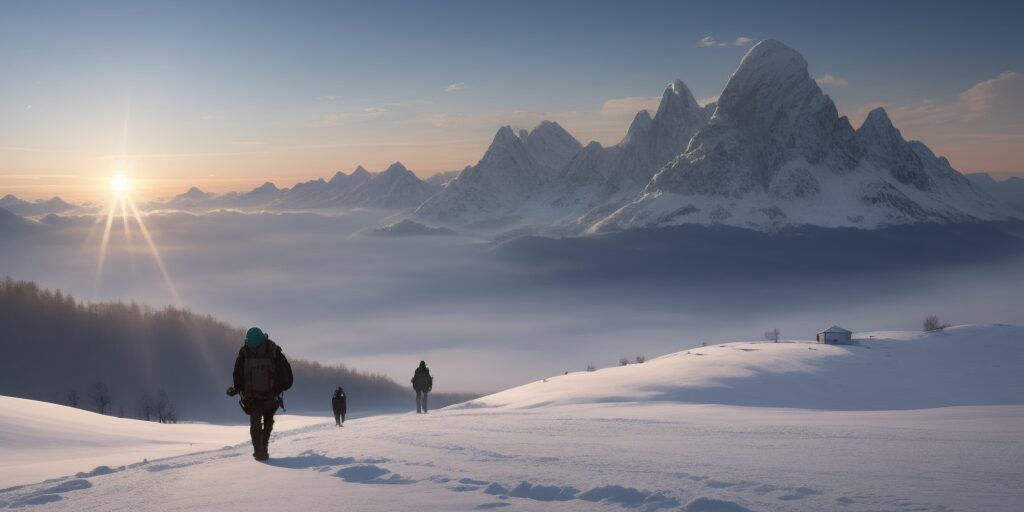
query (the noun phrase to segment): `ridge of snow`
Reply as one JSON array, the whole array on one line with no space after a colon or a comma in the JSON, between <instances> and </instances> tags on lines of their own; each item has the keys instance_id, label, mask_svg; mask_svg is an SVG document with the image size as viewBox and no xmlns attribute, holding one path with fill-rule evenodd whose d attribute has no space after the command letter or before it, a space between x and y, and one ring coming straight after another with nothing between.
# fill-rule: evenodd
<instances>
[{"instance_id":1,"label":"ridge of snow","mask_svg":"<svg viewBox=\"0 0 1024 512\"><path fill-rule=\"evenodd\" d=\"M587 403L664 401L833 410L871 410L916 409L962 405L1024 404L1024 377L1010 361L1024 361L1024 326L964 325L933 332L855 332L853 345L828 345L810 341L755 341L724 343L688 349L635 364L556 376L477 399L453 408L499 407L528 408Z\"/></svg>"}]
</instances>

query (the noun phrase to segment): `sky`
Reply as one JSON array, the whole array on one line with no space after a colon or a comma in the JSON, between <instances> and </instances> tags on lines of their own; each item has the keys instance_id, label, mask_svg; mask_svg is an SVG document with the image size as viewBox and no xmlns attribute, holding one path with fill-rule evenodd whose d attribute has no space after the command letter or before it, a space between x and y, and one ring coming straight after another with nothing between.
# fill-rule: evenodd
<instances>
[{"instance_id":1,"label":"sky","mask_svg":"<svg viewBox=\"0 0 1024 512\"><path fill-rule=\"evenodd\" d=\"M683 79L700 101L713 101L750 45L764 38L776 38L802 52L822 87L857 127L870 109L883 105L906 137L921 139L963 172L988 171L1000 177L1024 175L1024 9L1019 2L783 2L391 2L102 2L4 1L0 9L0 193L35 199L58 195L74 201L106 198L110 177L124 167L142 196L167 196L193 185L215 192L244 189L269 180L285 186L363 165L375 172L398 160L422 177L476 163L500 125L529 128L546 118L558 121L583 142L616 143L639 108L653 108L662 89L673 79Z\"/></svg>"}]
</instances>

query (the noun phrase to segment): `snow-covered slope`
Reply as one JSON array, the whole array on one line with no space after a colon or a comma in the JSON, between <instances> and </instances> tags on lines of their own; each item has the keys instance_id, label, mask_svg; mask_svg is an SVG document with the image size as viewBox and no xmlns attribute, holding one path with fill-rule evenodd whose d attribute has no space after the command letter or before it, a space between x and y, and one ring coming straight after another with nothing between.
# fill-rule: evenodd
<instances>
[{"instance_id":1,"label":"snow-covered slope","mask_svg":"<svg viewBox=\"0 0 1024 512\"><path fill-rule=\"evenodd\" d=\"M594 229L664 226L690 222L723 224L769 230L788 225L850 226L868 228L895 224L998 219L1006 216L991 198L917 141L905 141L881 109L874 111L856 132L845 117L839 117L834 105L807 72L807 63L798 52L773 39L757 43L746 55L720 95L713 117L694 137L686 151L660 170L638 199L597 224Z\"/></svg>"},{"instance_id":2,"label":"snow-covered slope","mask_svg":"<svg viewBox=\"0 0 1024 512\"><path fill-rule=\"evenodd\" d=\"M972 173L964 176L984 190L990 195L1000 201L1015 214L1019 219L1024 219L1024 178L1018 177L1012 177L998 181L987 173Z\"/></svg>"},{"instance_id":3,"label":"snow-covered slope","mask_svg":"<svg viewBox=\"0 0 1024 512\"><path fill-rule=\"evenodd\" d=\"M562 404L647 401L666 401L841 410L915 409L961 405L1024 404L1024 374L1018 370L1024 361L1024 327L971 325L948 328L937 332L881 332L857 333L855 345L824 345L809 341L763 342L737 342L690 349L637 364L553 377L481 398L456 407L502 407L525 408Z\"/></svg>"},{"instance_id":4,"label":"snow-covered slope","mask_svg":"<svg viewBox=\"0 0 1024 512\"><path fill-rule=\"evenodd\" d=\"M15 485L29 483L90 470L103 465L111 467L206 450L214 450L248 440L248 426L229 426L202 424L165 424L112 417L54 404L4 396L0 396L0 489ZM289 429L321 422L321 418L279 415L276 428Z\"/></svg>"},{"instance_id":5,"label":"snow-covered slope","mask_svg":"<svg viewBox=\"0 0 1024 512\"><path fill-rule=\"evenodd\" d=\"M414 510L641 511L725 512L898 510L1016 512L1023 500L1024 416L1018 377L1005 380L1021 366L1022 327L966 326L930 334L884 333L858 347L826 347L804 343L741 343L697 349L626 367L557 377L486 397L472 406L453 407L423 415L413 413L348 420L343 429L324 422L291 430L285 421L277 425L266 464L253 461L241 427L145 424L25 401L0 400L0 462L6 481L25 482L21 468L36 467L41 474L69 476L0 491L0 507L40 510L331 510L341 508L368 511ZM827 394L858 394L880 379L890 395L934 397L949 392L969 403L1013 403L886 411L832 411L683 403L688 389L738 393L767 403L780 393L795 393L805 405L816 399L804 388L823 387ZM168 441L175 450L196 436L208 443L195 449L239 442L237 446L157 460L151 455ZM134 465L122 455L136 449ZM77 451L88 451L91 457L75 460Z\"/></svg>"}]
</instances>

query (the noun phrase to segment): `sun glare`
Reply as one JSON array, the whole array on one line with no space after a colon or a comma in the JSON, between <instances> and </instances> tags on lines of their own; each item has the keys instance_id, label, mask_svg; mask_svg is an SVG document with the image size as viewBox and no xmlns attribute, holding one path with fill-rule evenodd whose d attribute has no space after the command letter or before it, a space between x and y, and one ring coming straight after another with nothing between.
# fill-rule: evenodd
<instances>
[{"instance_id":1,"label":"sun glare","mask_svg":"<svg viewBox=\"0 0 1024 512\"><path fill-rule=\"evenodd\" d=\"M111 186L114 192L119 195L123 195L129 191L130 185L128 178L125 174L121 173L114 176L111 181Z\"/></svg>"}]
</instances>

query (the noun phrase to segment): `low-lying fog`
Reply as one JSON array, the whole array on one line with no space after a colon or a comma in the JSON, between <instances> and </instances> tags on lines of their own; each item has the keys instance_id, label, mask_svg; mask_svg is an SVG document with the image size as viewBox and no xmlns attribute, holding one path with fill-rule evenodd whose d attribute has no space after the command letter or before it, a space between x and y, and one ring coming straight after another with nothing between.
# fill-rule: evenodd
<instances>
[{"instance_id":1,"label":"low-lying fog","mask_svg":"<svg viewBox=\"0 0 1024 512\"><path fill-rule=\"evenodd\" d=\"M459 236L384 236L367 234L367 228L383 223L385 215L364 210L332 215L216 212L202 215L175 213L152 215L145 218L185 307L243 326L260 325L292 355L387 374L405 383L421 358L431 365L438 391L489 392L565 371L615 365L621 356L655 356L707 343L763 338L764 332L777 327L785 338L812 339L817 330L836 324L855 330L919 329L925 314L936 314L950 323L1024 323L1024 263L1009 261L871 273L849 276L814 273L812 278L763 275L752 269L707 279L648 279L641 283L608 276L560 281L557 274L498 254L489 240ZM90 218L77 218L32 234L8 238L0 246L0 274L60 289L82 299L114 299L156 305L171 304L171 296L137 228L132 224L130 244L119 221L114 224L101 282L96 279L103 225ZM587 253L568 252L559 267L571 266Z\"/></svg>"}]
</instances>

